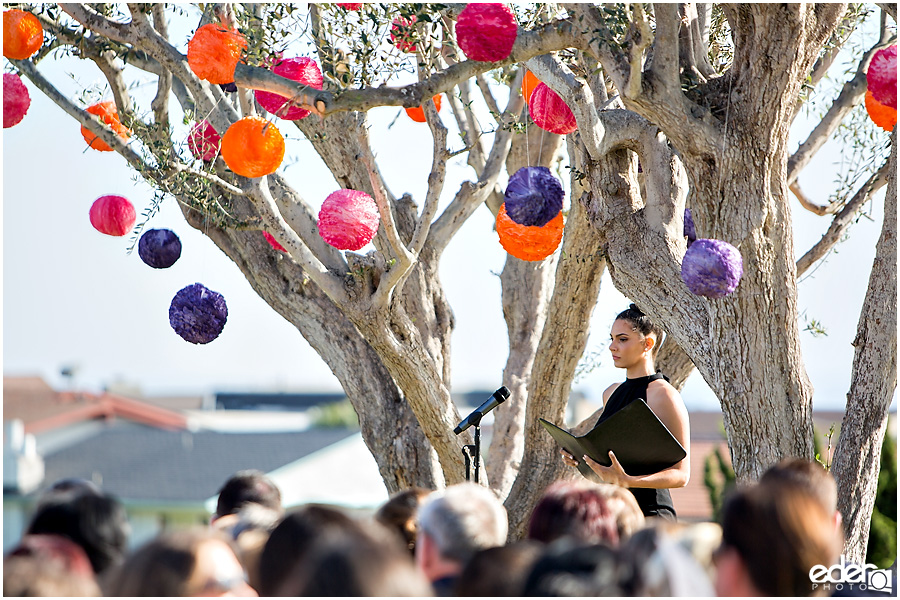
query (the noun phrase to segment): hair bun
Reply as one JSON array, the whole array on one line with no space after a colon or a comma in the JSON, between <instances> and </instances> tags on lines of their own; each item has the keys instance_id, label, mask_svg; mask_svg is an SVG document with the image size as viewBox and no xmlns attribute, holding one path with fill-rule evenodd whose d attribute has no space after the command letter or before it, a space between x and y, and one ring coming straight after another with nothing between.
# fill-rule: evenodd
<instances>
[{"instance_id":1,"label":"hair bun","mask_svg":"<svg viewBox=\"0 0 900 600\"><path fill-rule=\"evenodd\" d=\"M631 303L629 307L629 309L640 313L643 314L639 307L636 304L632 303Z\"/></svg>"}]
</instances>

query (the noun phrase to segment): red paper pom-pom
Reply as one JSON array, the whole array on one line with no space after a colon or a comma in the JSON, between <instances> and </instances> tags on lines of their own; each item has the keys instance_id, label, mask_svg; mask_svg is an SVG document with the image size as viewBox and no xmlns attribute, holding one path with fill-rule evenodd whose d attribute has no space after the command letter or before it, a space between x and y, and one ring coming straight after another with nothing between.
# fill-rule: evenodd
<instances>
[{"instance_id":1,"label":"red paper pom-pom","mask_svg":"<svg viewBox=\"0 0 900 600\"><path fill-rule=\"evenodd\" d=\"M561 97L544 83L540 83L533 90L529 103L529 112L536 125L549 132L559 134L569 134L577 129L577 122L571 110Z\"/></svg>"},{"instance_id":2,"label":"red paper pom-pom","mask_svg":"<svg viewBox=\"0 0 900 600\"><path fill-rule=\"evenodd\" d=\"M499 235L500 242L504 249L511 255L522 260L531 261L539 261L551 255L556 249L561 241L564 224L563 216L561 211L548 223L542 227L520 225L516 223L506 214L505 202L501 207L496 219L496 229Z\"/></svg>"},{"instance_id":3,"label":"red paper pom-pom","mask_svg":"<svg viewBox=\"0 0 900 600\"><path fill-rule=\"evenodd\" d=\"M893 130L897 120L897 110L880 103L874 97L870 89L865 95L865 106L868 114L874 123L883 129L889 132Z\"/></svg>"},{"instance_id":4,"label":"red paper pom-pom","mask_svg":"<svg viewBox=\"0 0 900 600\"><path fill-rule=\"evenodd\" d=\"M113 195L99 197L92 205L89 212L91 225L100 232L112 236L124 236L133 228L136 218L135 209L129 200L121 196Z\"/></svg>"},{"instance_id":5,"label":"red paper pom-pom","mask_svg":"<svg viewBox=\"0 0 900 600\"><path fill-rule=\"evenodd\" d=\"M377 232L379 224L379 213L375 200L364 192L348 189L341 189L330 194L323 203L318 216L318 226L320 234L325 241L334 247L343 250L358 250L371 241Z\"/></svg>"},{"instance_id":6,"label":"red paper pom-pom","mask_svg":"<svg viewBox=\"0 0 900 600\"><path fill-rule=\"evenodd\" d=\"M455 28L458 45L468 59L477 61L494 62L508 58L517 37L517 26L514 14L508 7L500 3L470 3L460 12Z\"/></svg>"},{"instance_id":7,"label":"red paper pom-pom","mask_svg":"<svg viewBox=\"0 0 900 600\"><path fill-rule=\"evenodd\" d=\"M221 138L211 124L204 120L194 124L191 128L188 140L188 146L193 156L206 162L214 160L219 151Z\"/></svg>"},{"instance_id":8,"label":"red paper pom-pom","mask_svg":"<svg viewBox=\"0 0 900 600\"><path fill-rule=\"evenodd\" d=\"M30 106L30 96L26 87L18 75L10 73L3 73L3 127L6 128L12 127L22 121Z\"/></svg>"},{"instance_id":9,"label":"red paper pom-pom","mask_svg":"<svg viewBox=\"0 0 900 600\"><path fill-rule=\"evenodd\" d=\"M390 31L390 38L395 47L403 52L412 53L416 53L416 43L415 39L416 35L415 28L416 17L413 15L409 18L399 17L393 20Z\"/></svg>"},{"instance_id":10,"label":"red paper pom-pom","mask_svg":"<svg viewBox=\"0 0 900 600\"><path fill-rule=\"evenodd\" d=\"M212 23L199 27L188 44L187 59L190 67L196 76L215 84L227 84L234 81L234 72L243 52L247 47L246 39L240 33L227 29L221 25Z\"/></svg>"},{"instance_id":11,"label":"red paper pom-pom","mask_svg":"<svg viewBox=\"0 0 900 600\"><path fill-rule=\"evenodd\" d=\"M318 65L313 59L305 57L281 59L272 70L272 72L288 79L302 83L318 90L322 89L324 82L322 73ZM309 115L310 111L290 104L290 99L271 92L256 90L255 95L260 105L270 113L286 120L292 121L302 119Z\"/></svg>"},{"instance_id":12,"label":"red paper pom-pom","mask_svg":"<svg viewBox=\"0 0 900 600\"><path fill-rule=\"evenodd\" d=\"M897 46L893 45L875 53L870 64L867 74L867 80L868 90L872 92L874 99L880 103L890 108L897 109Z\"/></svg>"},{"instance_id":13,"label":"red paper pom-pom","mask_svg":"<svg viewBox=\"0 0 900 600\"><path fill-rule=\"evenodd\" d=\"M282 252L288 252L268 231L263 231L263 236L273 248Z\"/></svg>"},{"instance_id":14,"label":"red paper pom-pom","mask_svg":"<svg viewBox=\"0 0 900 600\"><path fill-rule=\"evenodd\" d=\"M91 114L96 115L116 133L120 137L126 140L130 137L131 131L121 124L119 119L114 101L106 101L92 105L85 110ZM105 152L112 151L112 148L86 127L82 126L81 131L83 137L90 147L96 150Z\"/></svg>"},{"instance_id":15,"label":"red paper pom-pom","mask_svg":"<svg viewBox=\"0 0 900 600\"><path fill-rule=\"evenodd\" d=\"M31 57L43 45L43 28L37 17L29 12L17 9L12 9L3 12L3 56L9 59L25 60Z\"/></svg>"},{"instance_id":16,"label":"red paper pom-pom","mask_svg":"<svg viewBox=\"0 0 900 600\"><path fill-rule=\"evenodd\" d=\"M414 121L422 123L426 122L426 120L423 107L415 107L411 108L405 108L406 114ZM432 99L435 105L436 110L440 112L441 106L441 96L440 94L433 97Z\"/></svg>"},{"instance_id":17,"label":"red paper pom-pom","mask_svg":"<svg viewBox=\"0 0 900 600\"><path fill-rule=\"evenodd\" d=\"M526 104L528 104L534 89L542 82L530 71L526 70L525 73L522 84L522 94Z\"/></svg>"},{"instance_id":18,"label":"red paper pom-pom","mask_svg":"<svg viewBox=\"0 0 900 600\"><path fill-rule=\"evenodd\" d=\"M338 6L346 10L357 11L361 9L364 3L337 3L337 7Z\"/></svg>"}]
</instances>

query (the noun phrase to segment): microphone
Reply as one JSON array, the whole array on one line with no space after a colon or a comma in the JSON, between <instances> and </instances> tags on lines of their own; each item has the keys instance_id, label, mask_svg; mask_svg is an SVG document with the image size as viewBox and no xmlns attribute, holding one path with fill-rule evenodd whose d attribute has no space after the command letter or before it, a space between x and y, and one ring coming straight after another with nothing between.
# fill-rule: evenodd
<instances>
[{"instance_id":1,"label":"microphone","mask_svg":"<svg viewBox=\"0 0 900 600\"><path fill-rule=\"evenodd\" d=\"M502 403L509 397L510 393L506 386L502 386L492 394L491 397L469 415L454 429L454 433L458 435L473 425L478 425L482 417Z\"/></svg>"}]
</instances>

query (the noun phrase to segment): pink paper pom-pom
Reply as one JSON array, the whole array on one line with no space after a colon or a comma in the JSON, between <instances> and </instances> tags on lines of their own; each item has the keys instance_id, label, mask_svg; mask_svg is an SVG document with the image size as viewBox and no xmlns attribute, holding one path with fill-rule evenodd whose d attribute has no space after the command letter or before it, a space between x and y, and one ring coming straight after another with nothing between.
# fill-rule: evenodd
<instances>
[{"instance_id":1,"label":"pink paper pom-pom","mask_svg":"<svg viewBox=\"0 0 900 600\"><path fill-rule=\"evenodd\" d=\"M188 146L193 156L206 162L214 160L219 151L221 137L216 131L211 124L204 120L194 124L191 128L188 140Z\"/></svg>"},{"instance_id":2,"label":"pink paper pom-pom","mask_svg":"<svg viewBox=\"0 0 900 600\"><path fill-rule=\"evenodd\" d=\"M135 210L131 202L122 196L111 195L99 197L92 205L89 212L91 225L100 232L112 236L124 236L131 230L134 225L136 218Z\"/></svg>"},{"instance_id":3,"label":"pink paper pom-pom","mask_svg":"<svg viewBox=\"0 0 900 600\"><path fill-rule=\"evenodd\" d=\"M268 231L263 231L263 236L273 248L282 252L288 252Z\"/></svg>"},{"instance_id":4,"label":"pink paper pom-pom","mask_svg":"<svg viewBox=\"0 0 900 600\"><path fill-rule=\"evenodd\" d=\"M322 89L324 82L322 73L318 65L313 59L306 57L299 57L279 60L272 70L274 74L302 83L318 90ZM289 103L289 99L271 92L256 90L255 95L260 105L270 113L286 120L292 121L302 119L309 115L310 111L293 105L283 106Z\"/></svg>"},{"instance_id":5,"label":"pink paper pom-pom","mask_svg":"<svg viewBox=\"0 0 900 600\"><path fill-rule=\"evenodd\" d=\"M26 87L18 75L10 73L3 73L3 127L6 128L12 127L22 121L28 110L31 102L29 93Z\"/></svg>"},{"instance_id":6,"label":"pink paper pom-pom","mask_svg":"<svg viewBox=\"0 0 900 600\"><path fill-rule=\"evenodd\" d=\"M562 98L546 84L540 83L533 90L529 104L529 112L536 125L549 132L557 134L569 134L577 129L577 122L571 110Z\"/></svg>"},{"instance_id":7,"label":"pink paper pom-pom","mask_svg":"<svg viewBox=\"0 0 900 600\"><path fill-rule=\"evenodd\" d=\"M377 232L379 224L379 214L375 200L364 192L348 189L341 189L330 194L323 203L318 216L318 226L320 234L325 241L334 247L343 250L358 250L371 241Z\"/></svg>"},{"instance_id":8,"label":"pink paper pom-pom","mask_svg":"<svg viewBox=\"0 0 900 600\"><path fill-rule=\"evenodd\" d=\"M502 3L472 3L460 12L455 28L458 44L468 59L492 63L509 57L517 35L517 24L513 12Z\"/></svg>"},{"instance_id":9,"label":"pink paper pom-pom","mask_svg":"<svg viewBox=\"0 0 900 600\"><path fill-rule=\"evenodd\" d=\"M897 109L897 48L896 44L878 51L873 57L867 72L867 78L868 90L872 92L874 99L886 106Z\"/></svg>"},{"instance_id":10,"label":"pink paper pom-pom","mask_svg":"<svg viewBox=\"0 0 900 600\"><path fill-rule=\"evenodd\" d=\"M338 6L346 10L353 11L357 11L361 9L364 3L337 3L337 7Z\"/></svg>"},{"instance_id":11,"label":"pink paper pom-pom","mask_svg":"<svg viewBox=\"0 0 900 600\"><path fill-rule=\"evenodd\" d=\"M390 30L390 40L394 46L403 52L412 53L416 53L415 30L415 25L416 19L415 15L411 15L408 19L404 17L395 18L392 22Z\"/></svg>"}]
</instances>

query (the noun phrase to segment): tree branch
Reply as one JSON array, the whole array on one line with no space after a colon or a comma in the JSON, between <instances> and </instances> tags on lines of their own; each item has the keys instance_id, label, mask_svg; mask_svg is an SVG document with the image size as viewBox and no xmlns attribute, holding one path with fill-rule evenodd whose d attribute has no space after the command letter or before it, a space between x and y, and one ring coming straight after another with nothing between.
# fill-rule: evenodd
<instances>
[{"instance_id":1,"label":"tree branch","mask_svg":"<svg viewBox=\"0 0 900 600\"><path fill-rule=\"evenodd\" d=\"M647 77L652 78L653 86L659 86L665 91L664 95L670 98L681 91L679 67L679 34L681 27L681 19L677 4L661 3L653 3L656 25L655 37L652 47L652 61L646 72Z\"/></svg>"},{"instance_id":2,"label":"tree branch","mask_svg":"<svg viewBox=\"0 0 900 600\"><path fill-rule=\"evenodd\" d=\"M171 72L164 70L159 77L157 90L157 94L151 104L151 108L154 113L154 120L160 130L168 133L169 123L169 99L172 89L172 76ZM162 4L154 4L152 8L153 17L155 28L163 39L168 40L168 31L165 14L165 6Z\"/></svg>"}]
</instances>

